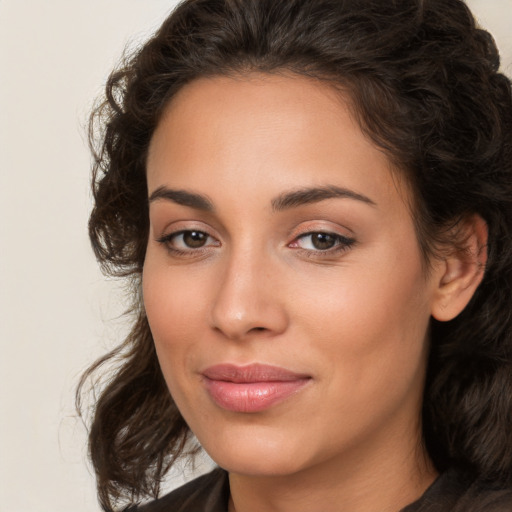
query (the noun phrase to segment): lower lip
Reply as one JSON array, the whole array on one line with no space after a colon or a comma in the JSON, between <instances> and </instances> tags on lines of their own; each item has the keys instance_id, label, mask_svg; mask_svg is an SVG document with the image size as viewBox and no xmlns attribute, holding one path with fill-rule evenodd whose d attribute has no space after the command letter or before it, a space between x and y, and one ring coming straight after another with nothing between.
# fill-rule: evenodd
<instances>
[{"instance_id":1,"label":"lower lip","mask_svg":"<svg viewBox=\"0 0 512 512\"><path fill-rule=\"evenodd\" d=\"M206 378L204 379L207 391L215 403L222 408L230 411L247 413L251 413L263 411L283 401L300 390L311 380L307 378L288 381L272 381L241 383L237 383L228 381L214 380Z\"/></svg>"}]
</instances>

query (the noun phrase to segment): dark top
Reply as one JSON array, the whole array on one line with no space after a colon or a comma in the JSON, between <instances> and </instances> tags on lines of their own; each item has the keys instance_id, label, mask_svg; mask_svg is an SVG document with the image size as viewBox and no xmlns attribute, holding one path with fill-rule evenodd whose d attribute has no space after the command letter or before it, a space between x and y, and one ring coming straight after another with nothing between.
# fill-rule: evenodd
<instances>
[{"instance_id":1,"label":"dark top","mask_svg":"<svg viewBox=\"0 0 512 512\"><path fill-rule=\"evenodd\" d=\"M512 490L499 489L473 481L467 480L455 471L451 470L439 476L418 500L404 508L401 512L512 512ZM229 484L227 473L223 470L218 468L192 481L164 496L147 504L130 508L125 512L228 512Z\"/></svg>"}]
</instances>

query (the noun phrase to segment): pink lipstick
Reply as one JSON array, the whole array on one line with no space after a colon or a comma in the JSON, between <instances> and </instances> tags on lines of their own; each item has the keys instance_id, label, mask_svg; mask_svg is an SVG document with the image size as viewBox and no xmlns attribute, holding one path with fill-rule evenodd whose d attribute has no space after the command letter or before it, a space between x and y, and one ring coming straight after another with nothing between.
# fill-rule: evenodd
<instances>
[{"instance_id":1,"label":"pink lipstick","mask_svg":"<svg viewBox=\"0 0 512 512\"><path fill-rule=\"evenodd\" d=\"M222 364L207 368L202 374L204 378L204 383L210 396L217 405L227 410L248 413L263 411L293 395L305 386L311 379L309 375L300 374L275 366L259 364L253 364L246 366L238 366L230 364Z\"/></svg>"}]
</instances>

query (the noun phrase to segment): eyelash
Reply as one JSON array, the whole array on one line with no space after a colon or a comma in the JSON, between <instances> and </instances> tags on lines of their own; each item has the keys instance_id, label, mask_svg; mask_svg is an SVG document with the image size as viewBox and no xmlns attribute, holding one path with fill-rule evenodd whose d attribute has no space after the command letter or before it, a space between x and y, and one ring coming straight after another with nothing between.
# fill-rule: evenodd
<instances>
[{"instance_id":1,"label":"eyelash","mask_svg":"<svg viewBox=\"0 0 512 512\"><path fill-rule=\"evenodd\" d=\"M308 257L319 258L336 255L336 254L347 251L356 243L355 239L344 236L336 233L325 231L309 231L296 237L293 242L289 245L298 250L305 253ZM332 238L333 246L325 249L309 249L301 247L298 244L300 240L313 237L315 235ZM314 244L311 239L311 244Z\"/></svg>"},{"instance_id":2,"label":"eyelash","mask_svg":"<svg viewBox=\"0 0 512 512\"><path fill-rule=\"evenodd\" d=\"M204 235L207 239L209 238L215 240L214 238L205 231L192 229L186 229L164 235L156 240L159 243L165 246L170 253L176 256L187 257L195 256L203 254L210 246L201 246L196 248L190 247L187 249L182 249L172 245L173 241L180 236L194 233ZM219 246L220 244L218 241L214 246Z\"/></svg>"},{"instance_id":3,"label":"eyelash","mask_svg":"<svg viewBox=\"0 0 512 512\"><path fill-rule=\"evenodd\" d=\"M355 239L346 237L335 233L324 231L310 231L301 234L294 239L288 246L305 254L309 257L320 258L334 255L348 250L356 243ZM173 241L178 237L194 233L204 236L208 239L217 240L204 231L191 229L186 230L182 230L164 235L155 241L165 246L168 251L172 254L179 257L187 257L200 256L212 246L216 247L220 246L220 242L216 241L215 244L204 245L196 248L190 247L186 250L172 245ZM326 237L330 237L334 243L334 246L324 249L309 249L298 246L299 241L315 235L320 235Z\"/></svg>"}]
</instances>

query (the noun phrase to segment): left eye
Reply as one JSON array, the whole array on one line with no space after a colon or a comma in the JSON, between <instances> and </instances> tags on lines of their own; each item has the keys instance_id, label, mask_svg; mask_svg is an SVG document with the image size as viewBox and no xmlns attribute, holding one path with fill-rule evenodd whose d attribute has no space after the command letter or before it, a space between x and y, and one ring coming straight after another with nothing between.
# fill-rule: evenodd
<instances>
[{"instance_id":1,"label":"left eye","mask_svg":"<svg viewBox=\"0 0 512 512\"><path fill-rule=\"evenodd\" d=\"M327 251L337 246L348 247L354 242L352 240L337 234L321 232L313 232L300 235L292 244L293 247L298 247L302 249L317 251Z\"/></svg>"}]
</instances>

